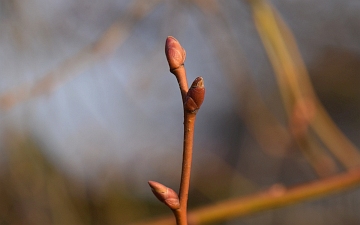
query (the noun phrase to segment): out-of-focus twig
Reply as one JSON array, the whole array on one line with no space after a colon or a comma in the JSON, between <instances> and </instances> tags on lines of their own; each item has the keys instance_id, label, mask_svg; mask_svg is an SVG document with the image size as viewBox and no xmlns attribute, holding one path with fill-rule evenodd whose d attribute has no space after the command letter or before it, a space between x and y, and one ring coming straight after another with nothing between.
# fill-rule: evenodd
<instances>
[{"instance_id":1,"label":"out-of-focus twig","mask_svg":"<svg viewBox=\"0 0 360 225\"><path fill-rule=\"evenodd\" d=\"M6 221L15 224L48 224L52 221L61 224L82 224L82 219L80 215L76 213L77 211L72 198L66 185L66 179L61 172L56 169L39 150L35 142L26 135L22 135L10 130L8 130L3 142L5 142L5 153L7 157L7 161L1 170L9 175L7 177L2 174L1 179L7 178L6 182L3 181L1 189L2 204L1 208L7 208L8 213L0 215L2 223Z\"/></svg>"},{"instance_id":2,"label":"out-of-focus twig","mask_svg":"<svg viewBox=\"0 0 360 225\"><path fill-rule=\"evenodd\" d=\"M198 7L202 13L204 19L199 21L202 22L201 28L204 29L203 33L209 34L207 38L214 49L215 53L219 56L219 60L226 76L229 80L230 87L234 94L234 96L237 101L236 105L240 116L253 136L254 136L264 151L273 155L283 155L287 150L291 143L291 139L286 128L279 123L275 117L267 107L263 101L256 87L247 70L246 58L241 53L241 49L239 45L235 40L230 27L223 15L220 9L220 5L216 1L196 0Z\"/></svg>"},{"instance_id":3,"label":"out-of-focus twig","mask_svg":"<svg viewBox=\"0 0 360 225\"><path fill-rule=\"evenodd\" d=\"M129 36L136 23L149 14L152 10L161 0L157 0L145 1L137 0L132 2L124 15L117 21L112 24L95 43L89 45L75 55L67 59L55 69L46 74L39 80L32 85L27 84L16 87L0 95L0 109L3 110L10 109L14 106L28 99L48 94L55 90L87 69L98 62L98 61L107 57L116 51Z\"/></svg>"},{"instance_id":4,"label":"out-of-focus twig","mask_svg":"<svg viewBox=\"0 0 360 225\"><path fill-rule=\"evenodd\" d=\"M339 129L331 119L317 97L312 86L306 69L292 34L274 8L264 0L250 0L250 4L252 7L255 23L275 71L285 106L289 116L290 127L296 139L309 142L313 140L306 138L308 132L308 128L311 127L329 149L346 168L353 168L360 165L360 153L356 148ZM317 151L315 155L320 156L320 160L329 158L321 147L310 149L313 151ZM313 167L317 168L321 163L314 162ZM307 147L315 143L308 143ZM313 159L313 162L319 160Z\"/></svg>"},{"instance_id":5,"label":"out-of-focus twig","mask_svg":"<svg viewBox=\"0 0 360 225\"><path fill-rule=\"evenodd\" d=\"M360 186L360 169L354 169L352 171L331 177L305 184L289 188L287 188L280 184L276 184L265 191L242 197L221 202L190 211L189 214L189 224L195 225L213 223L219 222L256 213L267 210L283 207L305 201L317 199L348 190ZM152 221L136 223L131 225L172 225L176 223L171 216L167 217L159 218Z\"/></svg>"}]
</instances>

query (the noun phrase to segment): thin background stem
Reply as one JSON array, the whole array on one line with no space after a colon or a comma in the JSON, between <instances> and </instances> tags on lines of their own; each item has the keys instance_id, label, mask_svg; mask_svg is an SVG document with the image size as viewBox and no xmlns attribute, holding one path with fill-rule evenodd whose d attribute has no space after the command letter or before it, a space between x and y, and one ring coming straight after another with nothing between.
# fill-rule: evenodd
<instances>
[{"instance_id":1,"label":"thin background stem","mask_svg":"<svg viewBox=\"0 0 360 225\"><path fill-rule=\"evenodd\" d=\"M119 48L130 35L135 25L153 11L156 5L160 4L160 0L145 1L137 0L130 3L126 14L122 16L119 20L113 23L94 43L90 44L73 56L66 59L56 68L46 74L32 85L28 84L25 84L15 87L8 91L0 95L0 110L8 110L20 103L36 97L51 93L75 77L88 69L98 62L111 55Z\"/></svg>"},{"instance_id":2,"label":"thin background stem","mask_svg":"<svg viewBox=\"0 0 360 225\"><path fill-rule=\"evenodd\" d=\"M310 127L338 160L348 169L357 168L360 164L360 155L359 151L356 147L340 130L333 121L326 111L316 95L311 83L309 76L297 46L295 39L287 26L281 17L268 1L264 0L254 0L249 1L253 11L254 20L260 36L274 68L282 95L284 104L290 117L297 104L304 102L308 102L313 105L313 109L310 107L303 109L301 113L306 116L309 111L313 110L313 117L307 121L306 127ZM321 154L326 155L325 151L321 150L316 155ZM320 147L312 150L320 150Z\"/></svg>"},{"instance_id":3,"label":"thin background stem","mask_svg":"<svg viewBox=\"0 0 360 225\"><path fill-rule=\"evenodd\" d=\"M288 188L287 188L277 183L267 190L243 197L235 198L227 200L199 208L189 212L188 214L189 224L196 225L214 223L241 217L271 209L278 208L306 201L317 199L358 187L360 186L360 169L356 169L352 171L304 184ZM147 222L135 223L131 225L174 225L173 217L163 217Z\"/></svg>"}]
</instances>

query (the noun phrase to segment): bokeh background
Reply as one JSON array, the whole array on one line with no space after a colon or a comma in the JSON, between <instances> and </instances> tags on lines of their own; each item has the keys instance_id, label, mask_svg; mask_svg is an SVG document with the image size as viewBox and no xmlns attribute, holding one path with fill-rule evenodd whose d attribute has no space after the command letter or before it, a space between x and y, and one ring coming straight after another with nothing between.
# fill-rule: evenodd
<instances>
[{"instance_id":1,"label":"bokeh background","mask_svg":"<svg viewBox=\"0 0 360 225\"><path fill-rule=\"evenodd\" d=\"M267 126L266 140L260 144L257 134L263 121L269 121L269 115L286 128L286 117L273 71L255 27L248 2L231 0L224 1L186 0L167 1L89 0L0 0L0 193L0 224L125 224L171 213L166 207L155 199L147 184L147 180L156 180L177 190L180 176L182 141L182 110L180 94L174 77L169 71L164 52L165 39L169 35L176 37L187 51L186 66L189 82L199 75L204 78L207 91L205 101L198 115L195 139L194 165L189 203L191 208L255 192L279 183L289 186L317 179L313 170L287 134ZM356 146L360 146L360 5L359 0L271 0L273 4L293 32L318 96L338 126ZM222 223L227 224L360 224L360 191L354 190L337 196L270 211Z\"/></svg>"}]
</instances>

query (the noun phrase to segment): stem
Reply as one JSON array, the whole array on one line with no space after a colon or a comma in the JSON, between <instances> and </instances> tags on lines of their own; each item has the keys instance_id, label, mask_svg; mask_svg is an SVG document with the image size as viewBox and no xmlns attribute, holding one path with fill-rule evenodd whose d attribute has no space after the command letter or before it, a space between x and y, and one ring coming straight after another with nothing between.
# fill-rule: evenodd
<instances>
[{"instance_id":1,"label":"stem","mask_svg":"<svg viewBox=\"0 0 360 225\"><path fill-rule=\"evenodd\" d=\"M186 70L184 65L182 64L181 66L175 69L170 70L170 72L174 74L176 78L179 85L180 90L183 102L184 103L185 101L188 89L188 84L186 74Z\"/></svg>"},{"instance_id":2,"label":"stem","mask_svg":"<svg viewBox=\"0 0 360 225\"><path fill-rule=\"evenodd\" d=\"M190 113L184 110L184 133L183 154L182 171L181 176L180 189L179 194L180 204L180 208L174 211L175 217L176 217L177 225L187 225L187 206L189 189L191 172L192 158L193 144L196 113Z\"/></svg>"},{"instance_id":3,"label":"stem","mask_svg":"<svg viewBox=\"0 0 360 225\"><path fill-rule=\"evenodd\" d=\"M174 210L175 215L177 223L177 225L188 225L187 214L187 205L191 172L192 157L194 136L194 130L195 126L196 114L198 110L203 102L205 94L204 82L202 77L197 77L192 84L189 90L187 90L186 97L184 101L183 107L184 111L184 134L183 153L183 157L181 179L180 185L179 196L180 207Z\"/></svg>"}]
</instances>

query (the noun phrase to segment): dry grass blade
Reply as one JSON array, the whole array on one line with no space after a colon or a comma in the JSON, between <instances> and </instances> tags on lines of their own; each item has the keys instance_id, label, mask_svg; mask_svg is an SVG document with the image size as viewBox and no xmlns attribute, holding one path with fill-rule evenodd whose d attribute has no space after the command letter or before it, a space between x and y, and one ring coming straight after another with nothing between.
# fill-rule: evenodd
<instances>
[{"instance_id":1,"label":"dry grass blade","mask_svg":"<svg viewBox=\"0 0 360 225\"><path fill-rule=\"evenodd\" d=\"M23 85L15 88L1 95L0 96L0 109L4 110L9 109L18 104L31 98L51 93L65 83L89 68L100 60L110 55L116 51L129 36L135 24L149 14L152 10L161 0L154 0L145 2L138 0L131 3L127 12L120 20L113 23L96 42L88 46L77 54L65 60L59 67L48 73L39 80L33 85Z\"/></svg>"},{"instance_id":2,"label":"dry grass blade","mask_svg":"<svg viewBox=\"0 0 360 225\"><path fill-rule=\"evenodd\" d=\"M339 160L346 168L354 168L360 164L360 153L356 148L337 127L325 110L319 101L315 94L306 69L301 57L294 39L291 33L279 15L271 5L263 0L257 0L255 1L250 1L253 10L253 14L256 25L260 35L275 71L283 98L284 103L290 118L290 122L297 134L304 135L307 133L308 127L312 127L316 133L329 149ZM316 155L324 154L324 158L328 158L325 152L319 148L313 149L317 151ZM291 122L292 117L298 112L296 119ZM315 168L319 166L312 164Z\"/></svg>"},{"instance_id":3,"label":"dry grass blade","mask_svg":"<svg viewBox=\"0 0 360 225\"><path fill-rule=\"evenodd\" d=\"M203 207L189 212L189 223L193 225L206 224L219 222L271 209L283 207L293 204L310 200L317 199L324 197L357 187L360 185L360 170L359 169L317 181L289 188L287 188L279 184L275 184L268 190L244 197L242 197L221 202L208 206ZM170 217L164 217L152 221L133 224L131 225L172 225L176 222Z\"/></svg>"}]
</instances>

